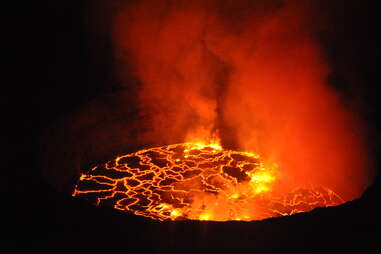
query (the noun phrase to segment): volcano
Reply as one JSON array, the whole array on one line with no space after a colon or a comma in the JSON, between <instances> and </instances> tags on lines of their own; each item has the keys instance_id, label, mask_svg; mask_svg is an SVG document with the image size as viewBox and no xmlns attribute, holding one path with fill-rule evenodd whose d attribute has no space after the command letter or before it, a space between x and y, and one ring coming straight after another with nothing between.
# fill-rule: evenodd
<instances>
[{"instance_id":1,"label":"volcano","mask_svg":"<svg viewBox=\"0 0 381 254\"><path fill-rule=\"evenodd\" d=\"M84 9L93 11L93 2L102 2L102 6L115 1L81 1L50 4L48 9L35 10L40 16L29 18L27 24L36 24L33 31L22 26L14 32L20 35L30 31L38 49L30 50L32 57L25 57L25 37L20 44L20 60L37 78L33 84L27 75L20 85L31 84L35 94L12 100L12 107L18 109L18 114L11 115L19 120L17 136L22 142L16 145L7 171L15 172L16 187L6 187L13 195L10 212L16 215L8 233L22 245L52 250L63 247L67 253L83 247L85 253L102 247L109 252L114 249L125 252L175 253L294 252L298 250L321 253L373 249L379 249L379 179L369 173L368 157L379 158L379 93L374 85L378 82L377 42L368 23L367 9L379 10L364 6L371 1L321 2L327 11L334 13L335 20L323 26L333 31L319 31L318 41L310 38L312 25L297 21L292 11L278 19L279 9L253 20L251 2L266 3L272 1L213 1L220 3L248 3L249 7L225 8L226 22L212 24L201 31L210 36L198 44L195 40L173 52L178 39L197 29L197 22L188 22L191 15L173 20L164 16L168 8L134 8L133 15L125 15L126 22L134 21L134 30L120 22L120 38L126 38L116 54L112 34L115 21L110 18L116 11L111 8L98 8L98 13L84 23ZM207 160L191 154L198 152L205 154L248 153L243 160L254 167L241 170L239 157L232 160L230 166L221 162L215 172L229 185L216 191L205 187L197 176L187 183L195 186L185 200L170 199L171 187L183 183L181 176L171 183L163 180L169 179L171 165L180 165L178 174L199 168L185 163L188 159L172 162L159 155L166 153L169 147L180 147L172 153L184 158L188 132L204 122L222 126L221 149L192 145L187 157L203 165ZM370 106L365 116L371 123L372 130L360 130L361 119L346 116L359 113L353 98ZM227 210L239 211L237 204L253 212L247 220L243 212L225 216L223 208L213 211L212 201L226 200ZM268 181L262 181L263 191L256 194L257 185L248 185L254 173L262 172L259 165L264 166ZM48 137L29 153L25 144L31 131L37 133L33 140L41 140L41 132ZM164 174L135 183L131 181L152 170L144 165L150 156L153 170ZM275 200L292 206L276 206L275 210L290 216L270 212L266 220L262 220L263 213L275 207L265 206ZM363 138L364 132L378 146L375 155ZM192 57L190 45L205 53L205 58ZM280 188L286 180L297 188L285 191ZM321 71L321 62L329 64L328 71ZM297 207L292 200L303 200L303 206ZM144 188L158 193L155 199ZM146 24L138 18L153 18ZM166 24L166 29L156 28L156 24ZM136 155L147 154L145 162ZM15 94L20 95L20 86L15 86ZM42 240L34 240L37 230ZM210 79L204 79L205 72L211 73ZM34 85L45 84L44 89L38 89ZM116 66L122 77L115 77ZM245 206L252 200L256 207ZM185 26L184 32L172 34ZM168 63L179 64L174 69ZM162 57L154 54L162 51ZM129 1L137 4L144 1Z\"/></svg>"}]
</instances>

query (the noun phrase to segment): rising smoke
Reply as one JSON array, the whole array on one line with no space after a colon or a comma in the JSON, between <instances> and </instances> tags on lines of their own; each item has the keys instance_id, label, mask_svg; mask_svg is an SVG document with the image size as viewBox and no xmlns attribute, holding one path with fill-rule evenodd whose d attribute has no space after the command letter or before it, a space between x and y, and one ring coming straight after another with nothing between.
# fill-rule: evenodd
<instances>
[{"instance_id":1,"label":"rising smoke","mask_svg":"<svg viewBox=\"0 0 381 254\"><path fill-rule=\"evenodd\" d=\"M279 163L280 181L284 181L283 187L288 190L304 184L321 185L333 189L345 199L352 199L360 195L369 182L369 160L363 139L361 122L356 116L342 106L339 95L327 85L327 77L331 70L317 39L320 27L326 22L319 11L318 1L218 0L194 0L190 1L159 0L119 1L113 23L113 39L117 64L116 72L120 79L126 79L126 73L138 80L137 91L139 112L151 128L148 134L164 145L186 141L209 141L219 137L223 147L258 153L268 160Z\"/></svg>"}]
</instances>

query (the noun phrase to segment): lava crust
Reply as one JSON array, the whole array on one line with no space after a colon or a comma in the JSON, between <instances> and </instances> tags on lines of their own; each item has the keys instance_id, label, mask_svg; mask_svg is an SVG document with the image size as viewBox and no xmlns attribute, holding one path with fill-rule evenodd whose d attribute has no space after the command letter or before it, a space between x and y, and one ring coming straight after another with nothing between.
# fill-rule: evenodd
<instances>
[{"instance_id":1,"label":"lava crust","mask_svg":"<svg viewBox=\"0 0 381 254\"><path fill-rule=\"evenodd\" d=\"M249 221L294 214L309 211L317 207L333 206L343 203L342 199L330 189L323 187L300 188L288 193L278 193L273 191L273 187L277 182L277 166L265 166L263 161L257 154L227 150L218 145L208 145L197 143L182 143L177 144L141 150L137 152L120 156L102 165L96 166L86 172L82 173L72 195L89 201L96 205L106 205L156 220L204 220L223 221L240 220Z\"/></svg>"}]
</instances>

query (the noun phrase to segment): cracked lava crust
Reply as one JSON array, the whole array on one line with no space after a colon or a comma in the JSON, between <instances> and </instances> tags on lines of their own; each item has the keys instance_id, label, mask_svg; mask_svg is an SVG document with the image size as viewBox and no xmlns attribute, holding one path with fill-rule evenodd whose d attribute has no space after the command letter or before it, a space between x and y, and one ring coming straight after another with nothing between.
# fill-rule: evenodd
<instances>
[{"instance_id":1,"label":"cracked lava crust","mask_svg":"<svg viewBox=\"0 0 381 254\"><path fill-rule=\"evenodd\" d=\"M260 156L252 153L226 150L217 144L187 143L177 144L145 149L133 153L120 156L113 160L82 173L72 195L87 200L96 205L104 205L156 220L197 220L228 221L237 220L250 221L295 214L301 212L307 212L317 207L335 206L344 203L342 199L330 189L323 187L302 187L286 193L281 193L274 191L277 181L277 173L279 169L276 165L266 165Z\"/></svg>"}]
</instances>

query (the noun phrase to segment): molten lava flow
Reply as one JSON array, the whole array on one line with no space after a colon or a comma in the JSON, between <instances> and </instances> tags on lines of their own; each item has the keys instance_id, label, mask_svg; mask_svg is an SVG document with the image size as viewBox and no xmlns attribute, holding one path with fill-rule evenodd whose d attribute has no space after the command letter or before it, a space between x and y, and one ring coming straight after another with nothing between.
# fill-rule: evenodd
<instances>
[{"instance_id":1,"label":"molten lava flow","mask_svg":"<svg viewBox=\"0 0 381 254\"><path fill-rule=\"evenodd\" d=\"M344 201L332 191L326 188L301 188L289 193L278 193L274 190L277 183L277 166L266 166L263 160L257 155L252 153L227 150L216 144L188 143L178 144L146 149L130 154L120 156L113 160L93 168L89 172L81 174L79 182L72 195L82 197L91 201L97 205L110 205L117 209L127 211L156 220L206 220L219 221L240 220L249 221L294 214L309 211L314 208L337 205Z\"/></svg>"}]
</instances>

